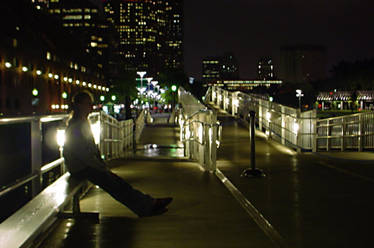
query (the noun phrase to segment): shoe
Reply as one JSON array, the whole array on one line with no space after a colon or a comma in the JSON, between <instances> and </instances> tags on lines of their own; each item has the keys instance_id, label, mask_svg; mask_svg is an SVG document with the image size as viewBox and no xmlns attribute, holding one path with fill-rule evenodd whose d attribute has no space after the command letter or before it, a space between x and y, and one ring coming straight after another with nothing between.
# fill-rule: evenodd
<instances>
[{"instance_id":1,"label":"shoe","mask_svg":"<svg viewBox=\"0 0 374 248\"><path fill-rule=\"evenodd\" d=\"M149 214L141 216L142 217L148 217L153 216L160 215L168 211L169 210L165 207L168 205L172 202L173 198L169 197L165 198L158 198L154 199L152 208Z\"/></svg>"}]
</instances>

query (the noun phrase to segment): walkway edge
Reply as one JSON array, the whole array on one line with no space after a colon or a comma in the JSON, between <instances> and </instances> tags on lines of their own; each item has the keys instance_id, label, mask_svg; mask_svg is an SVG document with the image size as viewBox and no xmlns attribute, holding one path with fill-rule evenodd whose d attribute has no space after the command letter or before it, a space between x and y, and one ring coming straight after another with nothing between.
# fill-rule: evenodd
<instances>
[{"instance_id":1,"label":"walkway edge","mask_svg":"<svg viewBox=\"0 0 374 248\"><path fill-rule=\"evenodd\" d=\"M216 175L230 192L250 216L263 231L271 240L276 246L280 248L284 248L288 247L284 239L275 229L264 217L253 205L250 201L246 199L244 195L238 190L220 170L216 169Z\"/></svg>"}]
</instances>

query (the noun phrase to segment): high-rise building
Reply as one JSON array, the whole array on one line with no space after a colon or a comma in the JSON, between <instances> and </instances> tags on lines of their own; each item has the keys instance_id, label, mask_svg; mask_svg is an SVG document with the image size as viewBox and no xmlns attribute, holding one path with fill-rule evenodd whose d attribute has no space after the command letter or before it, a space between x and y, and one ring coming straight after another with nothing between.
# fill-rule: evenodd
<instances>
[{"instance_id":1,"label":"high-rise building","mask_svg":"<svg viewBox=\"0 0 374 248\"><path fill-rule=\"evenodd\" d=\"M263 57L265 58L261 58L258 63L257 70L258 79L261 80L271 80L275 78L274 70L274 66L271 58Z\"/></svg>"},{"instance_id":2,"label":"high-rise building","mask_svg":"<svg viewBox=\"0 0 374 248\"><path fill-rule=\"evenodd\" d=\"M19 0L7 2L0 2L1 13L0 18L0 27L2 31L2 38L0 42L0 115L33 114L43 114L63 112L69 111L71 106L69 106L71 98L75 93L84 89L92 92L96 101L101 94L106 94L109 90L101 70L98 70L97 65L92 61L92 57L83 47L77 38L66 33L58 20L45 13L42 9L38 9L27 0Z\"/></svg>"},{"instance_id":3,"label":"high-rise building","mask_svg":"<svg viewBox=\"0 0 374 248\"><path fill-rule=\"evenodd\" d=\"M319 46L304 45L302 46L290 46L282 47L280 51L280 63L279 78L285 82L300 83L311 82L322 79L326 78L327 53L325 47Z\"/></svg>"},{"instance_id":4,"label":"high-rise building","mask_svg":"<svg viewBox=\"0 0 374 248\"><path fill-rule=\"evenodd\" d=\"M202 78L204 82L217 81L217 80L228 79L234 80L239 78L239 68L238 63L235 57L232 53L227 53L222 56L212 57L207 57L203 59L202 70Z\"/></svg>"},{"instance_id":5,"label":"high-rise building","mask_svg":"<svg viewBox=\"0 0 374 248\"><path fill-rule=\"evenodd\" d=\"M183 69L183 0L113 0L111 1L104 1L104 10L108 20L114 24L120 36L119 54L127 70L145 70L151 74L167 69Z\"/></svg>"},{"instance_id":6,"label":"high-rise building","mask_svg":"<svg viewBox=\"0 0 374 248\"><path fill-rule=\"evenodd\" d=\"M107 71L111 69L111 68L107 66L109 61L111 60L111 54L115 52L116 46L116 34L114 28L105 18L101 3L88 0L82 0L78 1L74 0L48 0L47 6L48 12L59 19L62 23L63 28L71 34L79 38L84 44L86 52L90 54L92 58L96 63L98 68L101 70ZM104 68L106 66L109 68Z\"/></svg>"}]
</instances>

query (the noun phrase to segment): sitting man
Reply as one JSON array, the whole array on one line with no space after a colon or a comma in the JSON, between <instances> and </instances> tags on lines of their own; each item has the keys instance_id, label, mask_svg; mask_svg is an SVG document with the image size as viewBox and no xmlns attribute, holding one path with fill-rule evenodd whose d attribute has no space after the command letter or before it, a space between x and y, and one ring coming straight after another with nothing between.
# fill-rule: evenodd
<instances>
[{"instance_id":1,"label":"sitting man","mask_svg":"<svg viewBox=\"0 0 374 248\"><path fill-rule=\"evenodd\" d=\"M63 153L65 160L66 167L73 177L81 179L86 179L102 188L117 200L126 206L140 217L144 217L158 215L162 214L167 211L166 207L172 200L172 198L154 198L135 189L121 178L109 170L105 162L101 159L100 152L94 141L89 122L87 118L92 109L92 99L90 94L86 92L80 92L74 96L72 103L72 111L68 126L65 132L66 136L66 140Z\"/></svg>"}]
</instances>

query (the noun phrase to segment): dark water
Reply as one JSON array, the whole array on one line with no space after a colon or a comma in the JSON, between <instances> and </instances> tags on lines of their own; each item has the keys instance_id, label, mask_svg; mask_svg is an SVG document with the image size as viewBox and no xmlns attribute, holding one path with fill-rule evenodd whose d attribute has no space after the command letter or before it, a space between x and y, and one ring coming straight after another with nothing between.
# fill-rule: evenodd
<instances>
[{"instance_id":1,"label":"dark water","mask_svg":"<svg viewBox=\"0 0 374 248\"><path fill-rule=\"evenodd\" d=\"M31 123L18 123L20 124L0 125L0 189L3 189L21 179L32 174L31 167ZM30 182L9 193L0 197L0 222L5 219L26 203L32 198L32 187ZM41 152L43 165L53 161L59 158L59 151L58 146L55 140L56 131L57 127L61 125L61 121L56 121L54 122L42 123L42 143ZM58 167L42 175L42 189L54 182L60 175L60 168Z\"/></svg>"}]
</instances>

